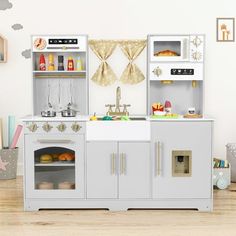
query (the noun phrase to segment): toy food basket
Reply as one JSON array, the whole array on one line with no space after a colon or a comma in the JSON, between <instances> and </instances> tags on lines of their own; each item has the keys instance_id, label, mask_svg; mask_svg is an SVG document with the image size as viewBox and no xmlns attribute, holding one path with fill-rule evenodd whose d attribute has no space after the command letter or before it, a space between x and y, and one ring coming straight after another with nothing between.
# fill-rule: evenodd
<instances>
[{"instance_id":1,"label":"toy food basket","mask_svg":"<svg viewBox=\"0 0 236 236\"><path fill-rule=\"evenodd\" d=\"M232 182L236 182L236 143L229 143L226 145L227 155L227 159L230 164L231 164L231 180Z\"/></svg>"},{"instance_id":2,"label":"toy food basket","mask_svg":"<svg viewBox=\"0 0 236 236\"><path fill-rule=\"evenodd\" d=\"M13 148L15 149L0 149L0 180L3 179L12 179L16 178L17 168L18 150L18 148Z\"/></svg>"}]
</instances>

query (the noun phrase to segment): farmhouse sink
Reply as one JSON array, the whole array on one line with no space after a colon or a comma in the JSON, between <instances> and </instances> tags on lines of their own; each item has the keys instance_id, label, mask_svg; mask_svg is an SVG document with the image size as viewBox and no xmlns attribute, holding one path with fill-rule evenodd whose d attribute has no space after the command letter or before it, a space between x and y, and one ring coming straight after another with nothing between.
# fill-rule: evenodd
<instances>
[{"instance_id":1,"label":"farmhouse sink","mask_svg":"<svg viewBox=\"0 0 236 236\"><path fill-rule=\"evenodd\" d=\"M87 141L122 141L150 141L150 122L148 121L143 117L133 117L132 120L127 121L115 120L116 121L110 120L102 120L86 122L86 137Z\"/></svg>"}]
</instances>

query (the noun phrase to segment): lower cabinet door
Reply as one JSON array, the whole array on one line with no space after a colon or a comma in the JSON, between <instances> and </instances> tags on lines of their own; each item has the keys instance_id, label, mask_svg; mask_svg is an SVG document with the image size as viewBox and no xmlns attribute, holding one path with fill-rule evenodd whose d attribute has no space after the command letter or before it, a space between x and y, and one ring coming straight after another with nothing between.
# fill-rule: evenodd
<instances>
[{"instance_id":1,"label":"lower cabinet door","mask_svg":"<svg viewBox=\"0 0 236 236\"><path fill-rule=\"evenodd\" d=\"M212 193L212 187L211 180L212 176L211 165L212 160L211 153L211 133L212 126L211 122L194 122L188 121L186 122L152 122L152 137L153 189L153 198L165 199L172 198L210 198Z\"/></svg>"},{"instance_id":2,"label":"lower cabinet door","mask_svg":"<svg viewBox=\"0 0 236 236\"><path fill-rule=\"evenodd\" d=\"M92 141L87 143L87 198L118 198L118 189L117 181L118 183L117 170L117 166L118 162L117 157L117 142L100 142Z\"/></svg>"},{"instance_id":3,"label":"lower cabinet door","mask_svg":"<svg viewBox=\"0 0 236 236\"><path fill-rule=\"evenodd\" d=\"M146 142L126 142L124 143L120 142L119 145L119 199L135 199L150 198L150 177L151 179L150 172L150 143Z\"/></svg>"},{"instance_id":4,"label":"lower cabinet door","mask_svg":"<svg viewBox=\"0 0 236 236\"><path fill-rule=\"evenodd\" d=\"M24 139L25 143L24 155L25 163L25 193L27 198L69 198L84 198L84 135L43 135L39 134L31 135L26 134ZM70 158L69 160L64 159L66 158Z\"/></svg>"}]
</instances>

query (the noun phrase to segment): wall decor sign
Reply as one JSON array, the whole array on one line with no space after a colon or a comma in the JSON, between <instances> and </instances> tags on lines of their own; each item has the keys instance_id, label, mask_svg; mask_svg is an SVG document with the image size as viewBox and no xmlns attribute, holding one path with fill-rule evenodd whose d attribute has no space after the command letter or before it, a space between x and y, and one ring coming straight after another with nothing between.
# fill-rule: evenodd
<instances>
[{"instance_id":1,"label":"wall decor sign","mask_svg":"<svg viewBox=\"0 0 236 236\"><path fill-rule=\"evenodd\" d=\"M216 22L217 32L217 42L234 42L235 40L235 18L217 18Z\"/></svg>"}]
</instances>

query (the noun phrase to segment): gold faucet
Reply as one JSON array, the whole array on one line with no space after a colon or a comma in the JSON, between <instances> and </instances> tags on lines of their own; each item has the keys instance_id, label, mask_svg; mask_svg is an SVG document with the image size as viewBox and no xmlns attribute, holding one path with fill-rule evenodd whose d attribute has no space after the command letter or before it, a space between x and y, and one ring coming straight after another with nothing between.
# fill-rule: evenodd
<instances>
[{"instance_id":1,"label":"gold faucet","mask_svg":"<svg viewBox=\"0 0 236 236\"><path fill-rule=\"evenodd\" d=\"M121 105L120 107L121 94L121 90L119 86L118 86L116 90L116 103L115 112L118 112L116 113L120 112L120 109Z\"/></svg>"},{"instance_id":2,"label":"gold faucet","mask_svg":"<svg viewBox=\"0 0 236 236\"><path fill-rule=\"evenodd\" d=\"M104 106L108 107L108 112L106 114L109 116L128 116L129 114L128 109L127 111L127 107L129 107L132 105L126 104L120 105L121 95L121 88L118 86L116 90L116 105L108 104ZM120 108L120 107L124 107L124 109L121 113ZM115 111L112 110L112 107L115 107Z\"/></svg>"}]
</instances>

